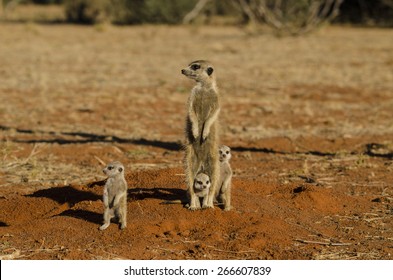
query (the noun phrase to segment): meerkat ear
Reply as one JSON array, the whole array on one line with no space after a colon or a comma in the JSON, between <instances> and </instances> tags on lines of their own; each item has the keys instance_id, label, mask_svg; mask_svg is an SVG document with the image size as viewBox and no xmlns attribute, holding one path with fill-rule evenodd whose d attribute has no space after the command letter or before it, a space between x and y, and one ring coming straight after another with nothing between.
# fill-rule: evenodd
<instances>
[{"instance_id":1,"label":"meerkat ear","mask_svg":"<svg viewBox=\"0 0 393 280\"><path fill-rule=\"evenodd\" d=\"M121 167L119 167L118 171L121 172L123 171L123 168Z\"/></svg>"},{"instance_id":2,"label":"meerkat ear","mask_svg":"<svg viewBox=\"0 0 393 280\"><path fill-rule=\"evenodd\" d=\"M213 73L214 69L212 67L208 67L207 69L207 73L209 76Z\"/></svg>"}]
</instances>

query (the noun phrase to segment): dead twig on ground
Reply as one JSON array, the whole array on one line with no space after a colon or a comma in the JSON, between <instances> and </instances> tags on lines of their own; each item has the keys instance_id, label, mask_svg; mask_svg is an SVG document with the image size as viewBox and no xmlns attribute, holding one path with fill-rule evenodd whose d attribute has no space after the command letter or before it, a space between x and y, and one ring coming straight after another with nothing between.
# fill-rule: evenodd
<instances>
[{"instance_id":1,"label":"dead twig on ground","mask_svg":"<svg viewBox=\"0 0 393 280\"><path fill-rule=\"evenodd\" d=\"M36 150L41 146L43 145L35 144L34 144L33 148L29 155L23 162L23 164L25 164L34 156L41 152L41 150Z\"/></svg>"},{"instance_id":2,"label":"dead twig on ground","mask_svg":"<svg viewBox=\"0 0 393 280\"><path fill-rule=\"evenodd\" d=\"M102 166L106 166L106 163L101 159L97 156L94 156L94 157Z\"/></svg>"},{"instance_id":3,"label":"dead twig on ground","mask_svg":"<svg viewBox=\"0 0 393 280\"><path fill-rule=\"evenodd\" d=\"M15 251L10 254L0 255L0 260L13 260L17 258L21 257L21 251L16 249L15 250Z\"/></svg>"},{"instance_id":4,"label":"dead twig on ground","mask_svg":"<svg viewBox=\"0 0 393 280\"><path fill-rule=\"evenodd\" d=\"M139 202L137 202L137 204L143 216L144 212Z\"/></svg>"},{"instance_id":5,"label":"dead twig on ground","mask_svg":"<svg viewBox=\"0 0 393 280\"><path fill-rule=\"evenodd\" d=\"M332 242L314 241L298 239L295 239L295 241L306 244L313 244L329 246L350 246L353 244L351 243L340 243Z\"/></svg>"},{"instance_id":6,"label":"dead twig on ground","mask_svg":"<svg viewBox=\"0 0 393 280\"><path fill-rule=\"evenodd\" d=\"M206 246L212 249L214 251L223 252L223 253L240 254L256 253L258 252L254 250L242 251L236 251L224 250L216 248L212 246Z\"/></svg>"}]
</instances>

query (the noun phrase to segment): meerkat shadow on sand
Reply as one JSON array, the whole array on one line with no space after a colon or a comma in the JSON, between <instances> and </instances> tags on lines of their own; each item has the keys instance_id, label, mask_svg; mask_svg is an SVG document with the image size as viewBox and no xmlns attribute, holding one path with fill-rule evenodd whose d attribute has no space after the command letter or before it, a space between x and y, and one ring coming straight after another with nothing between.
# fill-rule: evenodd
<instances>
[{"instance_id":1,"label":"meerkat shadow on sand","mask_svg":"<svg viewBox=\"0 0 393 280\"><path fill-rule=\"evenodd\" d=\"M94 201L102 198L101 196L92 192L82 190L72 186L64 186L62 187L55 187L47 189L39 190L31 194L25 195L28 197L38 197L36 198L42 197L51 199L61 204L67 203L71 206L79 202L87 200L88 201Z\"/></svg>"},{"instance_id":2,"label":"meerkat shadow on sand","mask_svg":"<svg viewBox=\"0 0 393 280\"><path fill-rule=\"evenodd\" d=\"M98 213L87 210L79 209L72 209L73 206L78 203L84 201L95 201L101 199L100 195L87 191L81 190L71 186L66 186L62 187L56 187L37 191L33 193L25 196L30 197L34 197L38 198L42 197L54 200L60 204L58 208L51 210L48 214L47 212L48 218L58 216L65 216L72 217L88 221L95 224L100 224L102 220L102 215Z\"/></svg>"},{"instance_id":3,"label":"meerkat shadow on sand","mask_svg":"<svg viewBox=\"0 0 393 280\"><path fill-rule=\"evenodd\" d=\"M157 187L153 188L133 188L128 190L128 198L131 200L136 200L155 199L163 201L170 200L172 200L183 199L186 194L186 190L182 189L174 188L168 188Z\"/></svg>"},{"instance_id":4,"label":"meerkat shadow on sand","mask_svg":"<svg viewBox=\"0 0 393 280\"><path fill-rule=\"evenodd\" d=\"M80 144L103 143L124 143L137 145L144 146L152 146L169 150L174 151L178 151L182 149L182 145L177 142L165 141L153 140L142 138L125 138L119 137L115 135L103 134L96 134L88 132L81 131L67 132L65 131L47 132L39 130L27 129L21 129L16 127L12 127L0 125L0 131L3 130L4 131L15 130L16 132L34 135L44 134L55 135L67 136L68 140L63 137L52 137L49 139L35 138L37 139L15 139L13 142L34 144L37 143L60 144ZM76 137L70 139L70 137Z\"/></svg>"},{"instance_id":5,"label":"meerkat shadow on sand","mask_svg":"<svg viewBox=\"0 0 393 280\"><path fill-rule=\"evenodd\" d=\"M102 214L100 213L90 211L86 210L78 209L68 209L57 215L55 216L66 216L75 218L90 222L94 224L100 225L102 222Z\"/></svg>"}]
</instances>

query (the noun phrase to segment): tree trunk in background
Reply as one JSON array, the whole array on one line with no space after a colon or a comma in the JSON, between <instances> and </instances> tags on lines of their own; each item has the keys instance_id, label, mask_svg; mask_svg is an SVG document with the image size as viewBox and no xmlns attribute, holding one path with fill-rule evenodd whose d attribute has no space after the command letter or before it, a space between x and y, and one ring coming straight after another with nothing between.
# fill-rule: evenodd
<instances>
[{"instance_id":1,"label":"tree trunk in background","mask_svg":"<svg viewBox=\"0 0 393 280\"><path fill-rule=\"evenodd\" d=\"M199 0L195 6L183 19L183 23L188 24L191 22L202 12L205 7L211 0Z\"/></svg>"}]
</instances>

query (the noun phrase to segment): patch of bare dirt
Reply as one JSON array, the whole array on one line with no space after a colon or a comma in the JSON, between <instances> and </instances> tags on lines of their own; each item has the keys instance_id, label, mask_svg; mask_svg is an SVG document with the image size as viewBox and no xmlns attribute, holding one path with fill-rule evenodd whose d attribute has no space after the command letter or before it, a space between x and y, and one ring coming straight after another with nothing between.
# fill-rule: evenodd
<instances>
[{"instance_id":1,"label":"patch of bare dirt","mask_svg":"<svg viewBox=\"0 0 393 280\"><path fill-rule=\"evenodd\" d=\"M234 180L234 211L226 212L220 209L192 212L187 210L181 205L165 205L160 203L166 200L182 199L185 195L183 179L181 175L182 169L175 168L150 171L130 172L126 178L130 186L128 204L128 227L122 231L114 223L104 232L97 230L102 220L102 181L88 185L71 185L39 190L27 195L13 194L5 195L2 199L0 220L2 221L1 234L3 244L9 244L9 248L3 249L3 253L13 254L16 249L20 250L19 258L36 259L105 259L110 258L143 259L304 259L329 257L324 255L329 247L330 254L336 253L335 257L374 258L371 253L388 258L392 248L382 245L382 240L389 241L389 234L377 233L380 223L389 223L388 218L375 211L375 204L382 204L373 197L354 197L329 189L319 187L306 183L299 184L293 183L285 185L264 183L252 180ZM364 241L362 237L367 231L369 235ZM377 238L372 243L368 239Z\"/></svg>"}]
</instances>

